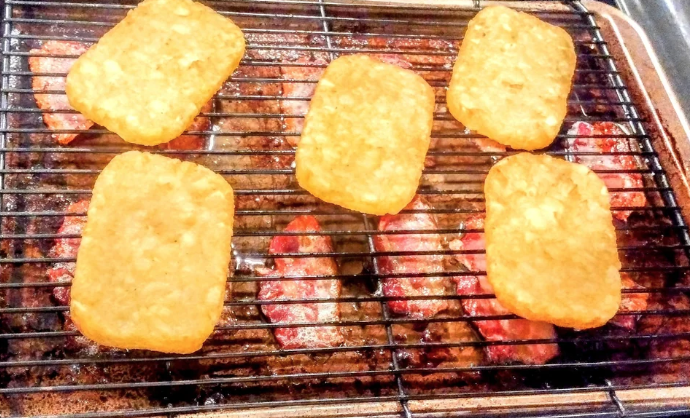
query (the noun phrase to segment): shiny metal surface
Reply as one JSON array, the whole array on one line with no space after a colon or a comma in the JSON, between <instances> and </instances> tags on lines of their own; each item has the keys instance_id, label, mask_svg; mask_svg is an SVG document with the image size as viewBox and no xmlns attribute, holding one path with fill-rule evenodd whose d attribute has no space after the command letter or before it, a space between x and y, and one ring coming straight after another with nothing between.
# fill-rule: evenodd
<instances>
[{"instance_id":1,"label":"shiny metal surface","mask_svg":"<svg viewBox=\"0 0 690 418\"><path fill-rule=\"evenodd\" d=\"M653 46L686 115L690 115L690 0L616 0L618 7L643 27Z\"/></svg>"}]
</instances>

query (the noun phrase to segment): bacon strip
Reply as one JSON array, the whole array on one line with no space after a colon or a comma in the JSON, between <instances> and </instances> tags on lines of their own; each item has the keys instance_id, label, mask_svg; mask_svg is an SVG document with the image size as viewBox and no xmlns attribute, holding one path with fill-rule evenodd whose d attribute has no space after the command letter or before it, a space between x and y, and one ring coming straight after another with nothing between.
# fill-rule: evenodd
<instances>
[{"instance_id":1,"label":"bacon strip","mask_svg":"<svg viewBox=\"0 0 690 418\"><path fill-rule=\"evenodd\" d=\"M307 57L301 57L293 62L301 66L288 65L291 63L286 62L280 68L281 74L283 79L296 81L286 81L282 83L283 96L287 98L310 98L312 97L318 81L325 69L319 65L327 65L326 61L320 58L314 59ZM280 106L281 112L285 115L291 115L284 118L284 128L286 132L297 133L301 133L303 127L304 121L302 117L307 114L309 107L309 100L280 100ZM293 147L298 145L299 136L287 136L287 140Z\"/></svg>"},{"instance_id":2,"label":"bacon strip","mask_svg":"<svg viewBox=\"0 0 690 418\"><path fill-rule=\"evenodd\" d=\"M568 135L577 135L582 137L569 139L568 147L573 152L595 152L603 155L574 155L574 161L587 166L593 170L633 170L641 169L633 155L610 155L614 152L630 152L631 149L626 139L606 137L600 138L592 138L592 136L614 135L618 136L627 134L618 124L607 122L597 122L593 124L582 122L576 122L569 131ZM642 175L638 173L597 173L609 189L616 188L640 188L644 187ZM611 207L644 207L647 202L644 192L638 191L630 192L611 192ZM631 210L613 212L614 217L625 222L633 211Z\"/></svg>"},{"instance_id":3,"label":"bacon strip","mask_svg":"<svg viewBox=\"0 0 690 418\"><path fill-rule=\"evenodd\" d=\"M340 297L341 283L338 279L310 280L289 279L274 281L260 281L258 299L262 301L274 301L302 299L334 299ZM267 304L260 307L271 323L331 322L340 320L340 311L337 303L305 303L303 304ZM274 334L281 347L286 349L334 347L343 343L344 339L338 327L330 326L304 326L306 327L278 328L274 330ZM258 269L258 274L268 277L328 276L337 274L337 265L331 257L304 257L302 258L275 258L275 269ZM329 236L303 235L298 236L284 235L273 237L269 249L269 254L333 252L333 247ZM318 232L322 229L313 216L299 216L287 225L285 232Z\"/></svg>"},{"instance_id":4,"label":"bacon strip","mask_svg":"<svg viewBox=\"0 0 690 418\"><path fill-rule=\"evenodd\" d=\"M474 138L473 141L479 149L483 152L504 152L508 149L503 145L489 138Z\"/></svg>"},{"instance_id":5,"label":"bacon strip","mask_svg":"<svg viewBox=\"0 0 690 418\"><path fill-rule=\"evenodd\" d=\"M421 296L444 295L446 280L442 277L396 277L383 279L383 294L387 297L395 297L404 298ZM442 254L428 255L384 256L378 258L379 273L387 275L394 274L440 273L444 271ZM383 234L374 236L374 244L377 252L423 251L443 251L440 234L431 234ZM430 213L416 213L412 214L385 215L381 218L378 227L380 231L418 230L438 230L437 220ZM446 300L394 300L386 302L393 313L419 319L430 318L449 307ZM405 210L425 210L430 209L430 205L417 195Z\"/></svg>"},{"instance_id":6,"label":"bacon strip","mask_svg":"<svg viewBox=\"0 0 690 418\"><path fill-rule=\"evenodd\" d=\"M487 341L500 341L546 339L553 339L558 337L552 324L522 319L510 320L488 320L475 322L478 330ZM558 344L526 344L524 345L495 345L486 347L487 356L491 362L498 363L518 362L528 364L543 364L559 354ZM468 315L475 316L504 315L511 314L496 299L462 299L462 307ZM485 276L459 276L454 278L457 288L457 295L472 295L493 294L493 289ZM470 232L453 241L449 244L451 249L468 251L485 249L485 243L482 233ZM485 254L460 254L453 256L459 261L470 271L486 271L486 265ZM478 214L466 220L465 225L466 229L484 229L484 217Z\"/></svg>"},{"instance_id":7,"label":"bacon strip","mask_svg":"<svg viewBox=\"0 0 690 418\"><path fill-rule=\"evenodd\" d=\"M55 111L74 110L69 104L66 94L43 94L35 93L35 99L39 109L50 112L43 112L43 119L48 128L54 130L88 130L94 123L79 113L51 113ZM77 58L58 58L29 56L29 69L34 73L52 73L67 74ZM80 42L64 41L46 41L40 48L31 50L29 54L60 55L81 55L89 48ZM34 76L32 80L32 88L36 91L47 91L52 90L65 91L65 76ZM64 145L72 141L79 133L55 133L51 136L59 143Z\"/></svg>"},{"instance_id":8,"label":"bacon strip","mask_svg":"<svg viewBox=\"0 0 690 418\"><path fill-rule=\"evenodd\" d=\"M410 69L414 66L401 55L381 53L379 54L367 54L370 56L378 59L386 63L397 66L404 69Z\"/></svg>"},{"instance_id":9,"label":"bacon strip","mask_svg":"<svg viewBox=\"0 0 690 418\"><path fill-rule=\"evenodd\" d=\"M50 252L51 257L60 258L76 258L80 242L80 238L58 238ZM76 265L76 262L60 262L48 270L48 277L50 282L57 283L71 282L73 278ZM62 224L56 233L66 235L81 235L87 220L87 216L65 216ZM69 305L70 301L70 287L55 287L53 290L53 297L60 303L64 305ZM86 213L90 202L87 200L82 200L68 206L66 211L72 213Z\"/></svg>"},{"instance_id":10,"label":"bacon strip","mask_svg":"<svg viewBox=\"0 0 690 418\"><path fill-rule=\"evenodd\" d=\"M639 293L623 293L619 312L626 312L643 311L647 309L648 305L649 293L643 292ZM617 315L608 322L633 331L636 329L637 317L633 315ZM623 289L630 289L643 290L646 288L636 283L627 273L621 273L621 284Z\"/></svg>"}]
</instances>

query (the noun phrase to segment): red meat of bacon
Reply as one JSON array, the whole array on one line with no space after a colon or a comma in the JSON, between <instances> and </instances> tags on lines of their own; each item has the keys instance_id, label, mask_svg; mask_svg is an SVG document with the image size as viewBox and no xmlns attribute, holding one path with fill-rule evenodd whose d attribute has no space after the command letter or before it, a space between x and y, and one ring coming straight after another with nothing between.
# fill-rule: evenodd
<instances>
[{"instance_id":1,"label":"red meat of bacon","mask_svg":"<svg viewBox=\"0 0 690 418\"><path fill-rule=\"evenodd\" d=\"M76 258L80 242L80 238L58 238L51 250L51 257L60 258ZM48 270L48 276L50 281L54 283L60 283L71 282L74 275L75 266L75 262L58 262L55 266ZM86 223L87 216L66 216L57 232L60 235L81 235L83 229ZM61 287L53 288L53 297L60 303L64 305L69 305L70 301L70 287ZM67 213L84 213L88 210L89 200L82 200L68 206Z\"/></svg>"},{"instance_id":2,"label":"red meat of bacon","mask_svg":"<svg viewBox=\"0 0 690 418\"><path fill-rule=\"evenodd\" d=\"M514 319L510 320L488 320L475 322L477 329L487 341L527 340L542 339L553 339L557 336L554 328L551 324L523 319ZM543 364L559 354L559 350L557 344L545 344L508 345L494 345L485 347L488 357L494 363L520 362L527 364ZM510 314L496 299L462 299L462 307L469 316L505 315ZM457 283L457 295L472 295L493 294L493 290L485 276L459 276L453 279ZM485 250L485 245L483 235L475 232L469 232L450 243L450 248L454 250L472 251ZM458 254L454 256L469 270L474 272L486 270L485 254ZM484 220L483 216L477 215L469 218L465 223L466 229L483 229Z\"/></svg>"},{"instance_id":3,"label":"red meat of bacon","mask_svg":"<svg viewBox=\"0 0 690 418\"><path fill-rule=\"evenodd\" d=\"M609 135L619 136L625 135L625 131L617 124L609 122L596 122L592 124L584 122L576 122L570 130L568 135L576 135L580 137L569 139L569 149L575 152L592 152L599 153L603 155L574 155L574 161L585 165L594 170L635 170L641 168L633 155L610 155L614 152L630 152L631 148L625 138L619 138L605 137ZM642 175L638 173L597 173L609 189L638 188L644 187ZM646 206L646 198L643 192L639 191L629 192L611 192L611 207L626 207L633 208ZM614 216L621 221L626 221L632 211L613 211ZM602 137L592 139L593 135Z\"/></svg>"},{"instance_id":4,"label":"red meat of bacon","mask_svg":"<svg viewBox=\"0 0 690 418\"><path fill-rule=\"evenodd\" d=\"M383 275L399 275L403 277L384 278L382 288L384 296L392 298L403 298L440 295L445 294L446 280L442 277L405 277L406 274L444 273L443 254L425 255L383 256L378 258L379 273ZM382 234L374 236L374 243L376 252L443 251L441 236L437 233L419 234ZM433 231L439 228L435 219L431 213L407 213L395 215L386 215L380 219L378 227L380 231L390 232L408 230L424 230ZM393 313L419 319L430 318L449 307L445 300L432 300L393 300L386 302ZM430 205L417 195L405 210L430 210Z\"/></svg>"},{"instance_id":5,"label":"red meat of bacon","mask_svg":"<svg viewBox=\"0 0 690 418\"><path fill-rule=\"evenodd\" d=\"M501 152L505 152L507 147L491 139L487 138L474 138L473 141L481 151L486 152L490 152L494 153Z\"/></svg>"},{"instance_id":6,"label":"red meat of bacon","mask_svg":"<svg viewBox=\"0 0 690 418\"><path fill-rule=\"evenodd\" d=\"M647 309L648 303L649 293L643 292L638 293L623 293L619 312L626 312L643 311ZM635 330L637 319L635 315L617 315L609 321L611 323L630 330ZM627 289L644 290L645 288L637 283L626 273L621 273L621 284L623 289Z\"/></svg>"},{"instance_id":7,"label":"red meat of bacon","mask_svg":"<svg viewBox=\"0 0 690 418\"><path fill-rule=\"evenodd\" d=\"M386 63L400 67L404 69L410 69L414 66L410 62L400 55L392 54L387 54L369 54L370 56L378 59Z\"/></svg>"},{"instance_id":8,"label":"red meat of bacon","mask_svg":"<svg viewBox=\"0 0 690 418\"><path fill-rule=\"evenodd\" d=\"M304 299L334 299L339 297L341 285L338 279L310 280L286 279L259 282L258 299L262 301L274 301ZM273 323L331 322L339 320L340 315L338 303L323 303L286 304L266 304L261 306L264 314ZM285 349L334 347L343 343L343 337L338 327L332 326L303 326L305 327L277 328L274 333L279 344ZM275 258L275 269L261 269L257 272L264 277L328 276L337 274L337 266L332 257L314 257L292 258ZM317 253L332 252L333 248L330 237L318 235L281 235L273 238L268 253L276 255L288 253ZM284 232L317 232L321 230L317 220L311 216L299 216L287 225Z\"/></svg>"},{"instance_id":9,"label":"red meat of bacon","mask_svg":"<svg viewBox=\"0 0 690 418\"><path fill-rule=\"evenodd\" d=\"M80 113L52 113L56 111L73 110L68 101L66 94L41 94L37 92L52 90L65 91L65 76L59 74L66 74L77 58L61 58L30 56L28 60L30 70L34 73L56 73L56 76L34 76L32 80L32 88L36 91L35 98L39 109L46 111L43 115L43 119L48 128L54 130L87 130L94 124ZM62 41L47 41L38 49L31 49L30 54L57 55L81 55L89 48L80 42ZM72 141L79 133L53 133L53 137L59 144L66 144Z\"/></svg>"},{"instance_id":10,"label":"red meat of bacon","mask_svg":"<svg viewBox=\"0 0 690 418\"><path fill-rule=\"evenodd\" d=\"M322 59L313 59L306 57L302 57L294 62L297 66L287 62L280 67L282 78L286 80L282 84L283 96L287 98L302 98L302 100L281 100L280 103L281 112L285 115L289 115L284 118L284 127L287 132L294 133L301 133L303 126L303 116L305 116L309 108L309 101L303 98L311 98L314 92L318 80L325 69L326 61ZM299 136L289 136L287 139L291 146L296 146L299 140Z\"/></svg>"}]
</instances>

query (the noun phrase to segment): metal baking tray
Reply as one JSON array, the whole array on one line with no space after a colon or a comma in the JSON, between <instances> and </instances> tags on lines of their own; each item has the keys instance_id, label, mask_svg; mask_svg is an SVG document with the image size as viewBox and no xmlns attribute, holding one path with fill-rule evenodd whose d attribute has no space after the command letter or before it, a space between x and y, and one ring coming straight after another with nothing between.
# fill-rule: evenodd
<instances>
[{"instance_id":1,"label":"metal baking tray","mask_svg":"<svg viewBox=\"0 0 690 418\"><path fill-rule=\"evenodd\" d=\"M483 213L482 181L490 165L509 152L480 148L481 138L454 122L444 105L445 87L468 20L487 2L452 0L348 3L322 0L220 0L206 3L235 20L248 37L248 52L239 69L215 96L212 109L202 114L206 121L187 134L194 149L157 148L152 151L201 163L224 175L236 190L236 228L232 271L223 319L202 350L192 355L174 356L151 352L110 350L85 341L69 324L67 308L58 293L69 288L69 281L50 281L48 270L73 267L74 258L55 256L55 243L79 237L59 230L65 216L84 216L68 209L70 204L88 198L97 173L116 154L134 148L97 125L88 131L66 130L79 136L69 145L58 145L41 118L43 112L36 107L28 58L41 56L34 49L50 39L91 44L135 5L135 1L93 1L7 0L4 5L0 141L2 189L0 242L0 415L104 417L165 416L380 416L531 415L664 416L686 412L690 394L690 265L688 261L690 205L688 124L644 33L619 11L596 2L502 2L566 28L576 41L579 62L568 114L559 138L546 152L568 159L577 154L568 149L569 129L575 121L619 123L627 132L621 137L640 166L632 172L643 176L648 205L616 224L623 268L643 288L626 291L650 295L647 310L621 313L635 319L633 330L610 325L583 333L560 328L556 339L536 343L558 343L561 355L545 364L490 363L483 353L488 346L529 346L535 340L485 341L473 326L477 318L462 312L461 301L485 296L457 296L449 283L449 310L428 322L390 315L379 285L387 276L376 270L375 258L389 256L372 247L378 219L319 202L297 187L293 173L294 141L299 135L301 117L319 73L334 56L356 52L384 54L406 63L434 86L438 99L430 156L419 191L430 203L445 243L464 234L466 217ZM283 350L278 346L256 300L257 266L270 265L275 257L266 254L269 241L297 215L315 215L334 242L334 253L308 255L336 258L343 287L341 298L310 303L339 302L346 343L341 347ZM482 275L451 261L458 252L443 251L449 262L443 277ZM484 320L509 319L513 316L486 316ZM47 73L45 77L63 77L64 73ZM60 89L42 94L64 95Z\"/></svg>"}]
</instances>

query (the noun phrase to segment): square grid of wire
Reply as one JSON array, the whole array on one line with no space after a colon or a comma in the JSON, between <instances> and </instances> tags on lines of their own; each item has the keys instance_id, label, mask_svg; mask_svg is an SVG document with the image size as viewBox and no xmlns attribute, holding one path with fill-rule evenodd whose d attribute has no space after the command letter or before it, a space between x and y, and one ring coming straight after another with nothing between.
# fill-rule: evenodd
<instances>
[{"instance_id":1,"label":"square grid of wire","mask_svg":"<svg viewBox=\"0 0 690 418\"><path fill-rule=\"evenodd\" d=\"M69 282L51 282L46 271L71 265L75 258L56 256L52 247L60 240L77 239L79 235L57 231L66 216L84 217L84 213L69 211L69 204L88 199L95 177L114 155L135 148L100 127L57 132L80 134L71 144L58 145L40 116L74 112L37 109L28 58L46 55L35 49L51 39L91 45L136 3L116 2L7 0L4 8L0 140L2 195L0 243L0 313L2 317L0 340L0 415L150 416L251 408L354 403L397 403L403 416L431 413L453 414L425 406L425 401L493 396L604 393L612 402L586 411L615 416L631 412L616 398L616 389L686 386L690 356L690 326L685 324L690 308L687 253L688 233L661 164L611 56L592 15L576 2L554 11L532 10L539 17L565 28L575 39L579 63L563 130L547 153L569 159L580 155L566 145L578 136L567 132L574 122L613 122L622 125L631 151L614 151L609 155L632 155L639 168L608 172L643 175L644 188L611 190L617 192L644 191L648 204L643 208L613 207L614 212L634 210L628 221L616 223L623 269L643 287L624 292L650 294L647 310L621 313L636 318L634 331L609 326L588 332L559 329L557 339L485 341L473 327L476 320L515 319L512 315L469 316L460 308L460 300L489 298L493 295L458 295L451 290L439 298L449 302L449 311L427 321L392 315L381 291L381 281L396 276L379 271L377 260L385 256L446 257L474 253L467 250L409 254L376 251L374 237L380 234L440 234L446 243L470 231L463 222L470 216L483 214L482 182L492 163L512 152L480 147L483 138L464 129L445 109L445 89L466 25L477 10L442 7L368 5L355 6L323 1L206 1L243 28L248 40L247 54L238 71L227 81L202 115L207 123L187 133L193 149L157 148L152 151L206 165L225 176L235 189L237 202L233 265L223 319L200 353L182 356L106 349L85 341L69 324L68 308L56 298L56 289L69 290ZM436 89L437 103L432 144L419 191L430 203L430 209L404 211L408 213L429 213L438 218L439 230L377 231L378 219L324 204L297 187L294 177L293 156L303 114L320 73L334 56L369 52L417 71ZM257 300L258 267L283 257L333 257L339 264L337 276L302 277L307 280L340 279L344 288L339 298L270 302ZM269 323L258 308L267 303L339 303L344 344L329 348L280 349L271 333L278 325ZM267 255L269 239L280 235L288 222L302 214L314 215L334 242L334 252ZM492 364L482 351L489 346L523 346L557 342L561 355L546 364ZM451 262L443 273L421 273L416 276L457 277L483 275ZM65 73L44 72L41 77L65 77ZM62 90L43 90L41 94L64 95ZM324 323L298 323L289 326L311 327ZM539 412L553 412L546 403ZM74 59L74 54L49 56Z\"/></svg>"}]
</instances>

